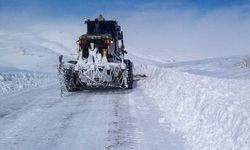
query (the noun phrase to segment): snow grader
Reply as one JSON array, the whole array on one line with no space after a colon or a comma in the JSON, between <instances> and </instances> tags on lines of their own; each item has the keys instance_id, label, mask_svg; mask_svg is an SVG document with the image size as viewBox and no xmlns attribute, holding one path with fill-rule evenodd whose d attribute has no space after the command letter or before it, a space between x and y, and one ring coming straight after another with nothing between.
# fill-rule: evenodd
<instances>
[{"instance_id":1,"label":"snow grader","mask_svg":"<svg viewBox=\"0 0 250 150\"><path fill-rule=\"evenodd\" d=\"M112 88L133 89L133 63L129 59L125 59L124 56L127 52L125 49L123 39L123 33L120 27L115 19L109 20L105 20L101 14L99 17L93 20L85 19L85 24L87 24L87 33L80 36L76 43L79 45L78 56L76 60L69 61L63 62L63 55L59 56L59 65L58 70L61 89L69 92L82 90L86 89L97 88Z\"/></svg>"}]
</instances>

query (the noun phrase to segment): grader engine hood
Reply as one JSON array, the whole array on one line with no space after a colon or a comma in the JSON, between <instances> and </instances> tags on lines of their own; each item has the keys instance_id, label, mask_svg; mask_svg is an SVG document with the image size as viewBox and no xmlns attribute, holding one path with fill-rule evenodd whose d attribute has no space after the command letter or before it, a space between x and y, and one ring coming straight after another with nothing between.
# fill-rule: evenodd
<instances>
[{"instance_id":1,"label":"grader engine hood","mask_svg":"<svg viewBox=\"0 0 250 150\"><path fill-rule=\"evenodd\" d=\"M88 34L84 34L86 35L82 35L77 42L77 45L78 43L80 49L82 50L88 48L90 45L90 43L94 43L97 47L102 48L106 47L105 48L107 49L109 45L113 43L113 41L112 36L108 34L98 35Z\"/></svg>"}]
</instances>

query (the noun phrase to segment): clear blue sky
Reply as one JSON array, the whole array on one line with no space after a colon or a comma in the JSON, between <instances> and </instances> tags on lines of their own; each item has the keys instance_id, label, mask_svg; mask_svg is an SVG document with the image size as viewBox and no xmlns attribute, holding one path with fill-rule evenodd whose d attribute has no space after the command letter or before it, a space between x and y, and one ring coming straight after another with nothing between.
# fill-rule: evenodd
<instances>
[{"instance_id":1,"label":"clear blue sky","mask_svg":"<svg viewBox=\"0 0 250 150\"><path fill-rule=\"evenodd\" d=\"M132 11L140 11L154 9L162 10L167 9L185 9L194 8L201 11L201 12L213 9L224 7L228 7L243 6L248 5L249 7L250 1L248 0L154 0L156 1L148 0L95 0L0 0L0 13L9 13L13 15L20 15L27 16L46 17L59 19L65 17L73 18L77 16L85 17L88 16L92 16L97 14L102 13L109 15L115 12L122 12L124 13Z\"/></svg>"}]
</instances>

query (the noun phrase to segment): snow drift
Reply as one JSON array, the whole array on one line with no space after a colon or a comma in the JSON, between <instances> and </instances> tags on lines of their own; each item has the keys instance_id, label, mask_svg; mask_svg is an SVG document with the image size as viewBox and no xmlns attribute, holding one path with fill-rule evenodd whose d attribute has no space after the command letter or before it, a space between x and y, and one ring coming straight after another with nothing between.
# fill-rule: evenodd
<instances>
[{"instance_id":1,"label":"snow drift","mask_svg":"<svg viewBox=\"0 0 250 150\"><path fill-rule=\"evenodd\" d=\"M144 65L140 66L136 66L138 72L147 74L148 78L139 82L142 82L138 88L143 88L143 89L147 95L153 98L153 103L159 106L164 115L165 121L171 124L172 132L177 131L182 132L187 142L186 144L194 150L207 150L216 149L221 150L225 149L238 150L246 150L250 149L250 102L250 80L220 79L210 77L202 76L176 71L173 69L165 69L152 66L147 66Z\"/></svg>"},{"instance_id":2,"label":"snow drift","mask_svg":"<svg viewBox=\"0 0 250 150\"><path fill-rule=\"evenodd\" d=\"M0 71L0 95L3 95L17 91L21 91L20 90L32 88L48 84L52 82L55 83L56 79L55 81L54 75L48 74L39 73L26 71L12 70L6 71L6 70L4 71Z\"/></svg>"}]
</instances>

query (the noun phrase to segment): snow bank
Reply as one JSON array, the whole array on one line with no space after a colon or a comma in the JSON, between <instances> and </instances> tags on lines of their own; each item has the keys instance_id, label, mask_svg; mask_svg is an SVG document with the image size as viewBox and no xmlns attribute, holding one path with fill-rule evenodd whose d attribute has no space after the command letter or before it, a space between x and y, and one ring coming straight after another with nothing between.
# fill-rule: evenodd
<instances>
[{"instance_id":1,"label":"snow bank","mask_svg":"<svg viewBox=\"0 0 250 150\"><path fill-rule=\"evenodd\" d=\"M0 72L0 95L4 95L15 91L19 91L20 90L29 88L36 87L47 84L51 82L55 82L56 81L53 75L37 73L33 72L26 72L10 71L6 71L4 72Z\"/></svg>"},{"instance_id":2,"label":"snow bank","mask_svg":"<svg viewBox=\"0 0 250 150\"><path fill-rule=\"evenodd\" d=\"M153 102L160 107L161 110L164 114L165 121L170 123L174 133L175 130L183 133L188 145L191 149L198 150L250 150L250 80L246 80L220 79L202 76L194 75L173 70L174 69L164 69L151 66L136 66L136 72L144 73L148 75L147 80L142 80L143 84L139 88L143 88L146 94L153 98Z\"/></svg>"}]
</instances>

